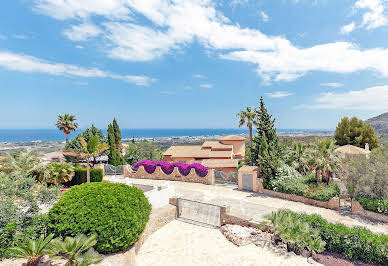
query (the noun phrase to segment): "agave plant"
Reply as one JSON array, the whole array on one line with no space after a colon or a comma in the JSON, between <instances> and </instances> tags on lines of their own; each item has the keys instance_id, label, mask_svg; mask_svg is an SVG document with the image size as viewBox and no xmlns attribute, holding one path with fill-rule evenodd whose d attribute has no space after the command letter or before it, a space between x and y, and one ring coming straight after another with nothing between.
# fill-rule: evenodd
<instances>
[{"instance_id":1,"label":"agave plant","mask_svg":"<svg viewBox=\"0 0 388 266\"><path fill-rule=\"evenodd\" d=\"M82 234L73 237L67 237L63 240L59 238L52 240L50 246L51 251L50 258L57 258L59 253L61 257L67 259L66 266L84 266L93 264L97 264L103 260L103 256L94 250L93 247L97 242L97 235L95 234L88 237Z\"/></svg>"},{"instance_id":2,"label":"agave plant","mask_svg":"<svg viewBox=\"0 0 388 266\"><path fill-rule=\"evenodd\" d=\"M43 256L51 253L50 246L49 244L52 239L54 235L51 234L45 238L42 234L38 240L29 239L26 244L21 242L15 244L15 246L10 248L9 251L13 256L21 258L28 258L27 265L30 266L37 266Z\"/></svg>"}]
</instances>

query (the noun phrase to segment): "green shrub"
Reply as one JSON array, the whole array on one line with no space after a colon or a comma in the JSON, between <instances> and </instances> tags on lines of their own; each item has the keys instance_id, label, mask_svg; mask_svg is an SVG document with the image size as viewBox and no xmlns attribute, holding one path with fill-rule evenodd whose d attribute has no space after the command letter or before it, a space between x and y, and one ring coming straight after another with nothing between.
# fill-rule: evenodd
<instances>
[{"instance_id":1,"label":"green shrub","mask_svg":"<svg viewBox=\"0 0 388 266\"><path fill-rule=\"evenodd\" d=\"M287 248L288 252L293 251L297 254L300 254L302 249L307 249L313 254L323 251L326 243L322 240L319 234L319 231L313 228L310 224L305 221L301 219L291 211L282 211L274 212L271 215L266 217L271 222L271 226L276 234L278 234L283 241L287 244Z\"/></svg>"},{"instance_id":2,"label":"green shrub","mask_svg":"<svg viewBox=\"0 0 388 266\"><path fill-rule=\"evenodd\" d=\"M141 190L122 184L103 183L88 183L72 187L53 207L49 212L49 231L58 236L75 236L79 234L89 235L94 234L98 234L98 240L95 247L98 252L105 253L117 252L126 249L131 245L136 242L148 222L151 206Z\"/></svg>"},{"instance_id":3,"label":"green shrub","mask_svg":"<svg viewBox=\"0 0 388 266\"><path fill-rule=\"evenodd\" d=\"M66 186L72 186L79 185L85 183L86 183L87 174L87 170L83 168L74 167L74 175L73 179L69 182L65 183ZM103 179L103 173L104 173L102 169L90 169L90 181L93 182L101 182Z\"/></svg>"},{"instance_id":4,"label":"green shrub","mask_svg":"<svg viewBox=\"0 0 388 266\"><path fill-rule=\"evenodd\" d=\"M367 210L371 211L388 215L388 199L377 199L367 196L363 196L359 195L361 196L357 196L356 200L360 203L365 210Z\"/></svg>"},{"instance_id":5,"label":"green shrub","mask_svg":"<svg viewBox=\"0 0 388 266\"><path fill-rule=\"evenodd\" d=\"M358 227L358 226L351 228L339 223L330 223L318 215L298 214L287 210L282 210L280 211L290 212L299 219L308 223L313 228L319 231L321 239L326 242L326 250L330 252L341 253L351 260L360 260L366 263L370 263L380 265L388 265L388 235L380 234L375 234L363 227Z\"/></svg>"},{"instance_id":6,"label":"green shrub","mask_svg":"<svg viewBox=\"0 0 388 266\"><path fill-rule=\"evenodd\" d=\"M335 196L339 195L340 191L338 185L332 182L327 185L323 184L317 185L314 173L311 173L307 175L302 175L292 167L285 164L282 164L278 169L277 174L275 179L271 180L272 187L274 191L302 196L316 200L323 201L328 201Z\"/></svg>"}]
</instances>

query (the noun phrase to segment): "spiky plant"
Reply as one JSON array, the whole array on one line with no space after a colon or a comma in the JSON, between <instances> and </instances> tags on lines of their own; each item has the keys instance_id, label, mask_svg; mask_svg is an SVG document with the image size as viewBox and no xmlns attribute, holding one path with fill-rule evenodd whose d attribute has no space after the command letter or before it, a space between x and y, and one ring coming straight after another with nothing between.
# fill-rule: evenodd
<instances>
[{"instance_id":1,"label":"spiky plant","mask_svg":"<svg viewBox=\"0 0 388 266\"><path fill-rule=\"evenodd\" d=\"M266 217L271 223L272 228L275 234L278 234L283 241L287 244L288 251L294 251L295 253L299 253L305 248L307 248L313 256L317 252L323 251L326 243L319 237L319 232L311 228L308 223L304 222L300 219L299 215L287 210L279 210Z\"/></svg>"},{"instance_id":2,"label":"spiky plant","mask_svg":"<svg viewBox=\"0 0 388 266\"><path fill-rule=\"evenodd\" d=\"M4 165L4 171L8 173L12 176L19 177L26 177L31 176L29 177L45 178L49 175L46 167L40 162L38 155L34 152L27 150L23 150L12 154L7 154L4 160L5 164Z\"/></svg>"},{"instance_id":3,"label":"spiky plant","mask_svg":"<svg viewBox=\"0 0 388 266\"><path fill-rule=\"evenodd\" d=\"M52 239L54 235L51 234L45 238L42 234L38 240L28 239L26 243L18 242L15 246L10 248L9 251L13 256L21 258L28 258L27 265L30 266L37 266L43 256L51 253L50 246L49 244Z\"/></svg>"},{"instance_id":4,"label":"spiky plant","mask_svg":"<svg viewBox=\"0 0 388 266\"><path fill-rule=\"evenodd\" d=\"M93 264L97 264L103 260L103 256L94 250L93 247L97 242L97 236L98 235L94 234L88 237L85 235L81 234L74 237L66 237L63 241L60 237L51 241L50 245L52 253L50 255L51 258L57 258L58 254L67 260L65 266L84 266Z\"/></svg>"},{"instance_id":5,"label":"spiky plant","mask_svg":"<svg viewBox=\"0 0 388 266\"><path fill-rule=\"evenodd\" d=\"M59 130L63 131L66 137L66 143L68 143L68 137L71 132L71 131L75 131L78 129L78 125L75 121L77 120L75 116L73 115L66 114L62 115L58 115L56 126Z\"/></svg>"},{"instance_id":6,"label":"spiky plant","mask_svg":"<svg viewBox=\"0 0 388 266\"><path fill-rule=\"evenodd\" d=\"M45 182L58 185L67 182L71 181L74 176L74 168L71 164L65 163L58 163L54 162L49 164L48 163L47 167L49 171L49 176L45 181Z\"/></svg>"}]
</instances>

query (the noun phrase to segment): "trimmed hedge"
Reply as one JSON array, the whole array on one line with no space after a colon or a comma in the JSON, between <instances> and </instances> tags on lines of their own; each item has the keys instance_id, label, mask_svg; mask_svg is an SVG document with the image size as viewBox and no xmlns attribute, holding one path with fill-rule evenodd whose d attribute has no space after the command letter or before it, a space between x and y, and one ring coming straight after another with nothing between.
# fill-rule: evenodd
<instances>
[{"instance_id":1,"label":"trimmed hedge","mask_svg":"<svg viewBox=\"0 0 388 266\"><path fill-rule=\"evenodd\" d=\"M362 195L358 196L357 195L356 199L362 206L365 210L373 211L374 212L383 214L388 215L388 199L376 199L371 197L365 196L360 196Z\"/></svg>"},{"instance_id":2,"label":"trimmed hedge","mask_svg":"<svg viewBox=\"0 0 388 266\"><path fill-rule=\"evenodd\" d=\"M351 228L339 223L330 223L319 215L315 214L311 215L295 213L287 210L282 210L280 211L290 212L297 217L319 231L321 237L326 243L326 250L330 252L341 253L351 260L360 260L366 263L369 263L381 265L388 265L388 235L380 234L375 234L363 227L356 226Z\"/></svg>"},{"instance_id":3,"label":"trimmed hedge","mask_svg":"<svg viewBox=\"0 0 388 266\"><path fill-rule=\"evenodd\" d=\"M85 168L81 168L75 167L74 170L74 176L72 180L64 184L67 186L72 186L79 185L85 183L86 183L87 174L87 170ZM104 173L105 172L101 169L90 169L90 181L93 182L102 182Z\"/></svg>"},{"instance_id":4,"label":"trimmed hedge","mask_svg":"<svg viewBox=\"0 0 388 266\"><path fill-rule=\"evenodd\" d=\"M49 220L48 224L49 232L61 237L70 236L75 236L79 234L91 235L96 233L98 237L97 243L95 249L99 252L107 254L124 250L128 248L138 240L148 221L151 210L151 206L141 190L122 184L103 183L87 183L73 187L66 193L62 197L50 210L48 216Z\"/></svg>"}]
</instances>

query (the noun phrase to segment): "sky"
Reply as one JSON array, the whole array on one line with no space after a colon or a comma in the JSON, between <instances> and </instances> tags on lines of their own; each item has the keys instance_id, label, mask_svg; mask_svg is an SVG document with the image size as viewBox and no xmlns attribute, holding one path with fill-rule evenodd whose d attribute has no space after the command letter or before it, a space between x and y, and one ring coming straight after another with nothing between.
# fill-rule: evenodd
<instances>
[{"instance_id":1,"label":"sky","mask_svg":"<svg viewBox=\"0 0 388 266\"><path fill-rule=\"evenodd\" d=\"M104 129L115 116L122 128L238 128L236 113L248 106L257 107L262 95L270 113L275 117L277 128L322 129L334 129L343 116L355 116L366 119L388 111L388 0L232 0L228 1L195 0L7 0L0 3L0 129L27 129L54 128L57 115L67 113L75 115L82 129L93 124Z\"/></svg>"}]
</instances>

